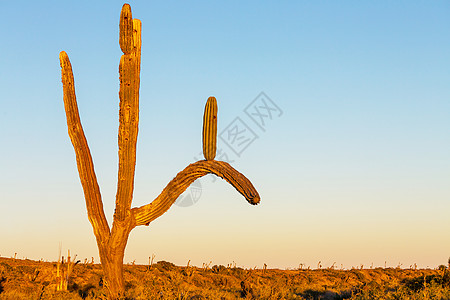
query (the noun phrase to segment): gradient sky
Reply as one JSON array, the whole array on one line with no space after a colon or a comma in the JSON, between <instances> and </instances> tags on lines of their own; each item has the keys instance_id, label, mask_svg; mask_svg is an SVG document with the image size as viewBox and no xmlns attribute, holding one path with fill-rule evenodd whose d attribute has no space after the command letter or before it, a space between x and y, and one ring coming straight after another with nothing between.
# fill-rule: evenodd
<instances>
[{"instance_id":1,"label":"gradient sky","mask_svg":"<svg viewBox=\"0 0 450 300\"><path fill-rule=\"evenodd\" d=\"M218 147L233 161L232 165L252 181L262 197L260 206L251 206L228 184L209 175L201 180L201 197L194 205L187 207L174 206L148 227L138 227L131 233L124 262L147 263L149 255L181 265L209 263L226 265L232 262L244 267L295 268L301 263L315 267L320 260L325 268L334 263L348 267L363 265L408 267L415 263L422 267L446 264L450 253L450 3L446 1L345 1L130 1L133 17L142 20L142 60L139 137L133 206L143 205L153 200L170 180L201 152L201 133L204 104L209 96L216 96L219 108L219 134L238 117L259 137L238 156L220 139ZM63 50L68 53L73 66L80 114L93 157L108 220L112 219L117 181L118 65L121 53L118 43L118 23L122 1L1 1L0 36L0 255L56 260L60 242L64 253L68 248L80 258L98 257L95 240L87 215L73 149L68 136L63 103L58 54ZM243 111L262 91L283 111L266 122L265 132Z\"/></svg>"}]
</instances>

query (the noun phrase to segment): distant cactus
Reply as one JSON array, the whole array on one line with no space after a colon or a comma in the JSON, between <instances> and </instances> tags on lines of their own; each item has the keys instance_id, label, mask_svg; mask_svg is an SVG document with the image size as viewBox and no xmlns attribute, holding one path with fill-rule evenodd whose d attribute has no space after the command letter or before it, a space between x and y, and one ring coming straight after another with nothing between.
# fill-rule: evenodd
<instances>
[{"instance_id":1,"label":"distant cactus","mask_svg":"<svg viewBox=\"0 0 450 300\"><path fill-rule=\"evenodd\" d=\"M149 204L131 209L133 195L139 115L140 62L141 58L141 21L132 18L131 8L128 4L124 4L121 12L119 44L123 54L120 60L119 70L120 78L120 89L119 94L120 100L118 141L119 147L119 162L116 204L112 227L110 228L105 216L100 191L94 170L93 161L81 123L77 105L72 67L67 54L63 50L60 54L65 109L69 135L75 151L78 170L84 193L89 221L91 222L96 239L110 299L117 299L124 293L123 262L124 253L129 234L134 227L141 225L146 225L163 214L187 188L196 179L210 173L214 174L224 179L232 185L252 204L257 204L260 200L259 194L247 178L225 162L214 160L216 151L217 117L217 103L214 97L209 98L205 108L203 135L203 151L206 159L189 165L174 178L163 190L160 195Z\"/></svg>"}]
</instances>

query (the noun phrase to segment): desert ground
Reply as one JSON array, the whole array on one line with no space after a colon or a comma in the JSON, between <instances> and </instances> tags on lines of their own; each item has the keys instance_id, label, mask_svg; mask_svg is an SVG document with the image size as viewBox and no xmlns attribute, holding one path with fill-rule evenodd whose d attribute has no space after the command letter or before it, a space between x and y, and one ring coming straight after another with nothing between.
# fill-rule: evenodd
<instances>
[{"instance_id":1,"label":"desert ground","mask_svg":"<svg viewBox=\"0 0 450 300\"><path fill-rule=\"evenodd\" d=\"M335 268L310 269L302 267L290 270L269 269L264 268L244 269L231 264L227 266L218 265L200 267L186 266L177 266L165 260L147 265L124 264L124 273L126 284L126 299L450 299L450 273L447 267L442 265L434 269L369 268L360 267L349 270L342 270ZM68 277L67 291L56 291L62 273L66 279L68 263L59 264L60 272L60 278L57 277L58 263L0 257L0 299L106 299L107 289L103 283L101 265L86 260L72 262L73 269Z\"/></svg>"}]
</instances>

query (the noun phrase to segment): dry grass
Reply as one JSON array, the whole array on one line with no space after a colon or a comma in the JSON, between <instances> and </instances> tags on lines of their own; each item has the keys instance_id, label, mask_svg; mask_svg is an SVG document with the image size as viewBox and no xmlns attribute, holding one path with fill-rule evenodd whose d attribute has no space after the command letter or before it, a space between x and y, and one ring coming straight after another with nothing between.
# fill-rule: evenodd
<instances>
[{"instance_id":1,"label":"dry grass","mask_svg":"<svg viewBox=\"0 0 450 300\"><path fill-rule=\"evenodd\" d=\"M150 268L146 265L125 265L125 275L127 299L450 299L450 273L446 269L434 270L424 270L383 268L343 270L328 269L312 270L284 270L268 269L248 270L231 266L218 266L198 268L190 266L178 267L168 262L160 261ZM107 292L103 286L101 265L86 263L75 265L69 281L67 291L57 291L56 271L57 263L42 262L4 258L0 258L0 299L106 299Z\"/></svg>"}]
</instances>

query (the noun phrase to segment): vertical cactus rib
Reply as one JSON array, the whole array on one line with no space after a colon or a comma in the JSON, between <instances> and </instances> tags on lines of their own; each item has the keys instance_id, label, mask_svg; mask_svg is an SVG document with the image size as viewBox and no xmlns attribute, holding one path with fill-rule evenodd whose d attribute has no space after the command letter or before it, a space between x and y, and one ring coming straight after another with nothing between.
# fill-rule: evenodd
<instances>
[{"instance_id":1,"label":"vertical cactus rib","mask_svg":"<svg viewBox=\"0 0 450 300\"><path fill-rule=\"evenodd\" d=\"M139 116L139 96L140 74L141 46L141 21L132 19L130 6L126 3L122 9L120 21L120 44L121 48L124 53L121 58L119 67L120 79L120 87L119 96L120 100L118 141L119 149L118 155L119 159L118 181L116 199L116 208L114 216L115 221L124 221L129 214L133 195L134 180Z\"/></svg>"},{"instance_id":2,"label":"vertical cactus rib","mask_svg":"<svg viewBox=\"0 0 450 300\"><path fill-rule=\"evenodd\" d=\"M149 204L137 208L133 208L132 211L135 218L135 226L146 225L166 212L176 200L189 186L192 182L201 177L210 173L222 178L228 182L240 193L244 196L249 203L254 205L259 203L260 197L257 191L252 184L244 175L240 173L227 163L222 161L214 161L203 160L189 165L182 171L178 173L174 179L167 185L158 197Z\"/></svg>"},{"instance_id":3,"label":"vertical cactus rib","mask_svg":"<svg viewBox=\"0 0 450 300\"><path fill-rule=\"evenodd\" d=\"M203 121L203 153L206 160L214 160L216 155L217 123L217 110L218 112L216 97L209 97L205 106Z\"/></svg>"},{"instance_id":4,"label":"vertical cactus rib","mask_svg":"<svg viewBox=\"0 0 450 300\"><path fill-rule=\"evenodd\" d=\"M86 138L80 120L75 93L74 80L71 63L66 52L62 51L59 56L60 60L63 88L63 98L67 121L69 135L75 151L78 171L85 197L86 205L88 213L88 217L93 227L95 236L99 239L105 239L109 236L110 230L104 213L99 186L95 174L93 162Z\"/></svg>"},{"instance_id":5,"label":"vertical cactus rib","mask_svg":"<svg viewBox=\"0 0 450 300\"><path fill-rule=\"evenodd\" d=\"M142 23L141 22L139 19L133 19L133 44L134 48L139 55L138 57L139 61L138 67L140 71L141 45L142 45L141 34Z\"/></svg>"}]
</instances>

